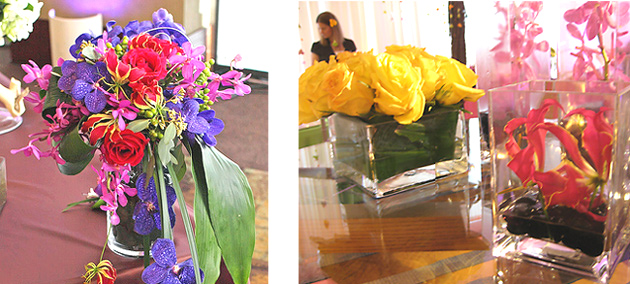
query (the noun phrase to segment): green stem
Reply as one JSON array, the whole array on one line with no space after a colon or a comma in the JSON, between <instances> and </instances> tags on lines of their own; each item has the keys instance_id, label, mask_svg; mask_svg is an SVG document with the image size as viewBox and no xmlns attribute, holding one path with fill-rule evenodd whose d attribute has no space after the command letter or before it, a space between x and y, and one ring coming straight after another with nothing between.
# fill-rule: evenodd
<instances>
[{"instance_id":1,"label":"green stem","mask_svg":"<svg viewBox=\"0 0 630 284\"><path fill-rule=\"evenodd\" d=\"M154 178L157 180L156 184L159 184L158 188L159 192L158 197L160 206L160 214L162 222L162 228L163 238L173 239L173 235L172 230L170 223L169 209L165 183L164 178L164 174L161 162L160 163L159 155L155 151L155 162L156 160L155 172L157 176Z\"/></svg>"},{"instance_id":2,"label":"green stem","mask_svg":"<svg viewBox=\"0 0 630 284\"><path fill-rule=\"evenodd\" d=\"M193 262L196 281L196 283L202 283L201 278L199 266L199 262L197 253L194 234L191 222L188 213L184 197L180 187L178 181L174 181L173 185L177 198L179 204L186 233L190 249ZM168 163L167 168L170 173L175 173L172 163Z\"/></svg>"},{"instance_id":3,"label":"green stem","mask_svg":"<svg viewBox=\"0 0 630 284\"><path fill-rule=\"evenodd\" d=\"M107 226L109 227L108 230L107 236L106 238L105 245L104 245L100 256L99 263L103 260L104 252L108 242L110 234L112 230L112 228L111 226Z\"/></svg>"},{"instance_id":4,"label":"green stem","mask_svg":"<svg viewBox=\"0 0 630 284\"><path fill-rule=\"evenodd\" d=\"M601 32L600 31L597 35L598 40L600 44L599 45L600 50L603 57L604 63L604 79L606 82L609 78L609 68L610 60L605 50Z\"/></svg>"},{"instance_id":5,"label":"green stem","mask_svg":"<svg viewBox=\"0 0 630 284\"><path fill-rule=\"evenodd\" d=\"M548 221L550 221L551 220L546 208L544 197L542 194L543 193L539 191L538 194L538 198L541 203L542 203L542 207L543 213ZM553 239L549 225L549 223L547 222L545 222L545 227L549 236L549 238Z\"/></svg>"},{"instance_id":6,"label":"green stem","mask_svg":"<svg viewBox=\"0 0 630 284\"><path fill-rule=\"evenodd\" d=\"M145 268L149 266L150 264L150 248L149 248L151 244L150 235L144 235L143 238L143 250L144 248L143 262Z\"/></svg>"}]
</instances>

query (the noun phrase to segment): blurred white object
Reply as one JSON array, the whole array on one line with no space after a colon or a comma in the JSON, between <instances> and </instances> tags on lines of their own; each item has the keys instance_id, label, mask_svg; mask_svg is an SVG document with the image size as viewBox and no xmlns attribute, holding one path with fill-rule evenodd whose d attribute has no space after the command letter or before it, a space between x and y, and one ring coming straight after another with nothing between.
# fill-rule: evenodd
<instances>
[{"instance_id":1,"label":"blurred white object","mask_svg":"<svg viewBox=\"0 0 630 284\"><path fill-rule=\"evenodd\" d=\"M29 92L28 88L21 90L21 81L11 78L8 89L5 85L9 80L5 75L0 73L0 134L3 134L12 131L21 125L23 121L21 116L25 110L23 99Z\"/></svg>"},{"instance_id":2,"label":"blurred white object","mask_svg":"<svg viewBox=\"0 0 630 284\"><path fill-rule=\"evenodd\" d=\"M69 48L76 43L74 42L78 36L84 33L90 33L94 36L101 35L103 30L103 19L100 13L93 16L82 18L69 18L57 17L54 9L49 9L49 27L51 51L51 61L54 66L60 57L67 61L75 58L70 55Z\"/></svg>"}]
</instances>

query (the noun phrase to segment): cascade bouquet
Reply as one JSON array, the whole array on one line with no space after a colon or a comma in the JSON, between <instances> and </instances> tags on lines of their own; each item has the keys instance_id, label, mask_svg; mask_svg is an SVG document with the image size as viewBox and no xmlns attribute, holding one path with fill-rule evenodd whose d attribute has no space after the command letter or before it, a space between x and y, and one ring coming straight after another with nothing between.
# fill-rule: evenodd
<instances>
[{"instance_id":1,"label":"cascade bouquet","mask_svg":"<svg viewBox=\"0 0 630 284\"><path fill-rule=\"evenodd\" d=\"M460 160L465 140L457 135L464 133L461 112L463 100L475 101L484 94L484 90L474 89L477 77L473 71L454 59L429 54L423 49L411 46L392 46L387 47L385 52L375 55L370 52L345 52L330 58L329 63L321 61L306 69L299 82L299 111L300 123L307 123L332 114L331 128L334 136L335 165L338 174L351 178L377 197L383 197L385 192L396 192L411 185L426 182L419 179L420 168L455 159ZM443 171L434 171L436 166L432 166L431 179L453 173L450 169ZM414 180L402 182L387 182L402 176L414 176Z\"/></svg>"},{"instance_id":2,"label":"cascade bouquet","mask_svg":"<svg viewBox=\"0 0 630 284\"><path fill-rule=\"evenodd\" d=\"M36 0L0 0L0 45L5 45L5 37L11 42L19 41L28 38L29 34L33 31L33 23L39 18L41 9L43 3Z\"/></svg>"},{"instance_id":3,"label":"cascade bouquet","mask_svg":"<svg viewBox=\"0 0 630 284\"><path fill-rule=\"evenodd\" d=\"M193 47L182 28L165 9L154 12L152 21L133 21L123 27L111 21L101 36L82 34L70 48L74 60L59 60L56 67L46 66L40 69L34 62L24 66L26 82L37 81L42 90L27 97L46 121L47 128L34 135L28 146L13 151L37 157L53 157L62 173L72 175L81 172L99 151L100 168L91 167L99 175L93 193L94 197L84 201L100 201L100 209L108 211L109 223L122 226L121 209L126 208L135 224L130 227L149 242L148 236L157 232L159 238L151 249L156 262L145 269L142 278L147 283L197 283L213 283L218 277L222 257L236 283L246 283L249 275L254 244L254 209L252 193L246 178L238 166L213 147L218 143L215 137L225 126L210 107L218 98L225 99L250 93L251 89L243 82L250 77L234 69L220 75L211 71L212 62L204 61L205 46ZM192 260L176 265L172 238L172 228L175 224L175 215L172 206L178 201L191 250ZM179 184L186 170L184 147L192 158L192 173L195 183L195 226L193 231ZM44 152L35 145L37 141L46 143L50 148ZM149 246L144 246L145 267L149 264ZM93 271L102 265L91 265Z\"/></svg>"}]
</instances>

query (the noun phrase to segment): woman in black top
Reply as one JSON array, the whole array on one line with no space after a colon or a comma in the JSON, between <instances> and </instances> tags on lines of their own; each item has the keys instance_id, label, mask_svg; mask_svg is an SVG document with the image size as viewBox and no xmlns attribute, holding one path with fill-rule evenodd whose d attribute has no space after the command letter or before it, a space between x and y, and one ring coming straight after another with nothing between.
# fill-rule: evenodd
<instances>
[{"instance_id":1,"label":"woman in black top","mask_svg":"<svg viewBox=\"0 0 630 284\"><path fill-rule=\"evenodd\" d=\"M355 52L357 49L353 41L343 37L343 34L339 24L335 16L329 12L320 13L316 19L321 39L320 41L313 43L311 50L313 62L325 60L324 61L328 62L331 55L335 55L340 52L346 51Z\"/></svg>"}]
</instances>

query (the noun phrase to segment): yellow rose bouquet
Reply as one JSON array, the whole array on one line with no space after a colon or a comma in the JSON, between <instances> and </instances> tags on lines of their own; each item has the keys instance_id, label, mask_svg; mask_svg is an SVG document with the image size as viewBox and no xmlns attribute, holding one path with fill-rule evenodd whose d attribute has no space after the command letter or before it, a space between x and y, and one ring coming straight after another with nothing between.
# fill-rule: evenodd
<instances>
[{"instance_id":1,"label":"yellow rose bouquet","mask_svg":"<svg viewBox=\"0 0 630 284\"><path fill-rule=\"evenodd\" d=\"M338 174L350 177L376 196L381 197L428 180L418 178L405 182L394 182L395 186L391 187L392 179L398 179L402 176L415 176L410 171L430 170L436 173L430 180L441 176L435 168L438 163L455 160L462 161L461 154L466 139L456 136L462 133L461 113L464 101L475 101L484 95L484 91L474 88L477 82L477 75L463 64L454 59L427 53L423 48L393 45L387 47L385 52L376 55L371 52L344 52L330 58L329 63L321 61L306 69L299 79L299 124L309 123L324 117L332 116L329 122L335 136L334 142L335 166ZM454 173L448 169L444 175Z\"/></svg>"}]
</instances>

